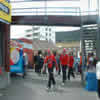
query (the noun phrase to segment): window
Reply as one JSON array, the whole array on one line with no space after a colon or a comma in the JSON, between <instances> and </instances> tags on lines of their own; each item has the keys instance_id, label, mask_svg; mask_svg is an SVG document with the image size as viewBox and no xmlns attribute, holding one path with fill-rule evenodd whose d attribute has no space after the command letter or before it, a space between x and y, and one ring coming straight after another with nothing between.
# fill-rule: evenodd
<instances>
[{"instance_id":1,"label":"window","mask_svg":"<svg viewBox=\"0 0 100 100\"><path fill-rule=\"evenodd\" d=\"M51 33L48 35L51 36Z\"/></svg>"},{"instance_id":2,"label":"window","mask_svg":"<svg viewBox=\"0 0 100 100\"><path fill-rule=\"evenodd\" d=\"M46 32L46 37L48 35Z\"/></svg>"},{"instance_id":3,"label":"window","mask_svg":"<svg viewBox=\"0 0 100 100\"><path fill-rule=\"evenodd\" d=\"M34 40L38 40L38 38L34 38Z\"/></svg>"},{"instance_id":4,"label":"window","mask_svg":"<svg viewBox=\"0 0 100 100\"><path fill-rule=\"evenodd\" d=\"M38 33L34 33L33 36L38 36Z\"/></svg>"},{"instance_id":5,"label":"window","mask_svg":"<svg viewBox=\"0 0 100 100\"><path fill-rule=\"evenodd\" d=\"M34 27L33 29L35 30L39 30L41 28L39 27Z\"/></svg>"},{"instance_id":6,"label":"window","mask_svg":"<svg viewBox=\"0 0 100 100\"><path fill-rule=\"evenodd\" d=\"M51 28L49 28L49 31L51 31Z\"/></svg>"},{"instance_id":7,"label":"window","mask_svg":"<svg viewBox=\"0 0 100 100\"><path fill-rule=\"evenodd\" d=\"M45 31L49 30L47 29L49 28L45 28Z\"/></svg>"}]
</instances>

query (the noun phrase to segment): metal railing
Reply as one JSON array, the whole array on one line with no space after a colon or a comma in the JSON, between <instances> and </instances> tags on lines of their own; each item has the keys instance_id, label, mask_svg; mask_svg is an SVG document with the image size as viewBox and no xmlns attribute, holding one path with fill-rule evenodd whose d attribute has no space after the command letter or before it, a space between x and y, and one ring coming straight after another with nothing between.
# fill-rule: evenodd
<instances>
[{"instance_id":1,"label":"metal railing","mask_svg":"<svg viewBox=\"0 0 100 100\"><path fill-rule=\"evenodd\" d=\"M38 15L36 16L41 15L58 15L62 16L60 15L65 16L72 15L73 16L88 15L95 15L99 12L96 10L92 11L94 10L90 11L82 11L81 12L80 7L46 7L48 8L44 7L38 7L34 8L36 7L32 7L30 8L12 8L12 15Z\"/></svg>"},{"instance_id":2,"label":"metal railing","mask_svg":"<svg viewBox=\"0 0 100 100\"><path fill-rule=\"evenodd\" d=\"M44 1L42 2L47 1L55 1L59 2L60 0L15 0L11 0L11 3L17 3L30 2L37 2ZM71 1L78 2L81 0L67 0L67 1ZM66 0L61 0L62 1L66 1Z\"/></svg>"}]
</instances>

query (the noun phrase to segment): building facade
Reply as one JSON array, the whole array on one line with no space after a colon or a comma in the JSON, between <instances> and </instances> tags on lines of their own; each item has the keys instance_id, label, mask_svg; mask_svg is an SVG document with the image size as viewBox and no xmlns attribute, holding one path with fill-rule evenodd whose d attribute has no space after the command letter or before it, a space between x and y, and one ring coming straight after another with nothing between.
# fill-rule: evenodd
<instances>
[{"instance_id":1,"label":"building facade","mask_svg":"<svg viewBox=\"0 0 100 100\"><path fill-rule=\"evenodd\" d=\"M28 33L29 37L27 37L28 39L41 40L45 40L49 42L49 41L54 43L55 44L56 43L56 39L55 28L50 26L33 26L32 29L33 30Z\"/></svg>"}]
</instances>

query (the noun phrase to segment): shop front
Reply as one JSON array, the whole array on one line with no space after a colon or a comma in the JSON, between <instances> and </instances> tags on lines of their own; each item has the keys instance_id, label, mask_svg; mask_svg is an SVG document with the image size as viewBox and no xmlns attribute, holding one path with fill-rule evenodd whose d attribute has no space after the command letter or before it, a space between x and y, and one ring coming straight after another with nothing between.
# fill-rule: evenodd
<instances>
[{"instance_id":1,"label":"shop front","mask_svg":"<svg viewBox=\"0 0 100 100\"><path fill-rule=\"evenodd\" d=\"M9 2L9 0L0 0L0 88L4 88L8 85L9 79L9 73L8 75L9 71L9 60L10 56L9 58L10 52L9 53L10 45L10 30L11 16L11 6Z\"/></svg>"}]
</instances>

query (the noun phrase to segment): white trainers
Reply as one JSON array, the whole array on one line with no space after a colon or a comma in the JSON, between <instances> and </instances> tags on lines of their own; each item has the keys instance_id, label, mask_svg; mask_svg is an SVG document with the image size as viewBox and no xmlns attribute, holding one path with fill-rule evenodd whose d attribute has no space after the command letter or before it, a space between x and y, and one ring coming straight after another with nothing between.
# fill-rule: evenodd
<instances>
[{"instance_id":1,"label":"white trainers","mask_svg":"<svg viewBox=\"0 0 100 100\"><path fill-rule=\"evenodd\" d=\"M46 89L47 91L51 91L52 89L48 87Z\"/></svg>"},{"instance_id":2,"label":"white trainers","mask_svg":"<svg viewBox=\"0 0 100 100\"><path fill-rule=\"evenodd\" d=\"M66 85L64 84L66 83L62 83L62 86Z\"/></svg>"},{"instance_id":3,"label":"white trainers","mask_svg":"<svg viewBox=\"0 0 100 100\"><path fill-rule=\"evenodd\" d=\"M53 85L53 90L56 90L57 88L57 86L55 85Z\"/></svg>"}]
</instances>

